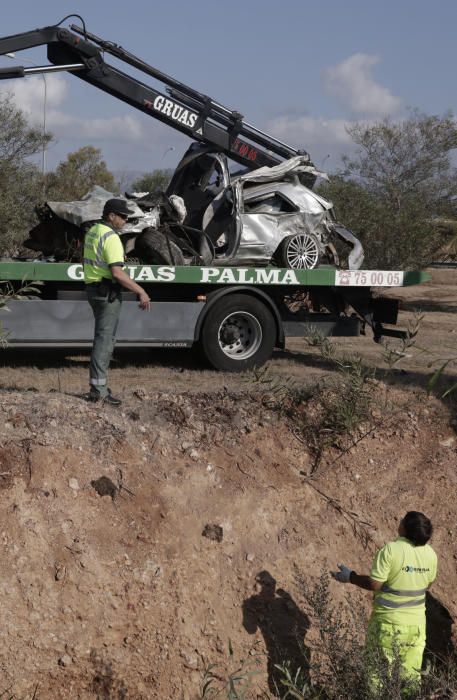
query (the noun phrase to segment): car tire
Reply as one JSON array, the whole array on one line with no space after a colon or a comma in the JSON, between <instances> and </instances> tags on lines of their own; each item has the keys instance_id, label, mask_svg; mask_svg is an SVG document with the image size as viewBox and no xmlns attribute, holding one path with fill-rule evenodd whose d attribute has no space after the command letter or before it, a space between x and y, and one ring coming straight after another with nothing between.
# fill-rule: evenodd
<instances>
[{"instance_id":1,"label":"car tire","mask_svg":"<svg viewBox=\"0 0 457 700\"><path fill-rule=\"evenodd\" d=\"M231 372L238 372L261 366L269 359L275 346L277 334L276 324L272 314L266 305L261 301L248 295L230 294L216 301L209 310L204 320L200 336L200 347L206 359L215 369Z\"/></svg>"},{"instance_id":2,"label":"car tire","mask_svg":"<svg viewBox=\"0 0 457 700\"><path fill-rule=\"evenodd\" d=\"M302 232L290 235L283 239L278 247L275 257L278 264L282 267L294 269L314 269L319 265L321 252L319 240L314 234L303 231Z\"/></svg>"},{"instance_id":3,"label":"car tire","mask_svg":"<svg viewBox=\"0 0 457 700\"><path fill-rule=\"evenodd\" d=\"M147 227L137 238L135 244L135 252L140 259L146 263L164 265L173 265L180 266L184 265L184 257L182 252L176 243L170 239L161 232L151 227Z\"/></svg>"}]
</instances>

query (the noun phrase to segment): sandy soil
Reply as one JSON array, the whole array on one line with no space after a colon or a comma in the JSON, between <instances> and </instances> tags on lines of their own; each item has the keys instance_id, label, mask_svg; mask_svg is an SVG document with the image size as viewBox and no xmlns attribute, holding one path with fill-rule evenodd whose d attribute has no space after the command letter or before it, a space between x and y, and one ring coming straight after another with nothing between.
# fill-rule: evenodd
<instances>
[{"instance_id":1,"label":"sandy soil","mask_svg":"<svg viewBox=\"0 0 457 700\"><path fill-rule=\"evenodd\" d=\"M0 629L0 688L27 700L112 698L194 700L198 697L205 665L215 663L220 671L230 665L229 639L234 650L234 663L255 658L260 666L250 698L272 698L274 663L284 657L298 659L297 636L312 654L316 626L295 578L297 569L310 584L340 561L366 572L376 547L395 535L399 517L408 509L424 510L435 523L434 545L440 558L440 572L429 602L429 644L435 649L450 642L457 608L455 589L457 504L454 497L457 480L456 406L424 393L429 356L415 348L396 370L372 386L374 401L369 419L345 449L329 446L317 472L310 477L313 450L285 413L268 407L273 395L247 378L210 372L194 365L190 354L155 353L137 367L131 354L120 354L111 383L125 399L121 410L90 404L71 394L85 388L87 358L52 355L30 358L18 353L4 353L0 375L0 523L2 618ZM455 287L435 281L426 287L402 290L405 323L417 305L426 310L419 343L436 356L455 343ZM270 363L270 373L283 378L291 376L300 384L331 371L315 349L295 340L286 353L278 353ZM378 346L362 337L351 346L380 369L384 366ZM369 595L352 587L354 603L369 615ZM345 606L343 586L331 583L331 594Z\"/></svg>"}]
</instances>

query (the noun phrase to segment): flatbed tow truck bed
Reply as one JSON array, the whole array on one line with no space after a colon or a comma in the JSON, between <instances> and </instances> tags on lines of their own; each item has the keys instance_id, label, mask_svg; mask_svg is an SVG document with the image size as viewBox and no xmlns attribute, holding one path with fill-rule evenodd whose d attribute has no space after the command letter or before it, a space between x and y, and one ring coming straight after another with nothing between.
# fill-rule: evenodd
<instances>
[{"instance_id":1,"label":"flatbed tow truck bed","mask_svg":"<svg viewBox=\"0 0 457 700\"><path fill-rule=\"evenodd\" d=\"M118 346L190 347L198 343L211 366L226 371L238 371L261 365L267 361L275 347L284 347L286 337L318 333L324 336L358 336L367 324L372 328L375 341L384 336L404 337L405 331L387 328L382 324L396 325L399 302L372 295L375 289L419 284L429 279L428 273L417 271L341 270L330 267L308 270L295 270L282 268L204 267L181 267L126 264L126 272L147 290L152 300L150 312L143 312L138 307L135 294L125 293L117 337ZM8 333L8 346L13 347L85 347L91 345L93 336L93 316L85 295L82 264L72 263L8 261L0 261L0 279L17 290L25 283L41 282L38 294L21 299L11 299L8 303L9 313L0 313L0 321Z\"/></svg>"}]
</instances>

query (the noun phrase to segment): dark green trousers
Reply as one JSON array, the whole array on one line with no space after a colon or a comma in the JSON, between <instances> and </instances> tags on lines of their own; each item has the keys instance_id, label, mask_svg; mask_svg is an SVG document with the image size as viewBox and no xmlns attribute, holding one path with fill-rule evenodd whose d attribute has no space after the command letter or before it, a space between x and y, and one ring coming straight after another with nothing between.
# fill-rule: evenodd
<instances>
[{"instance_id":1,"label":"dark green trousers","mask_svg":"<svg viewBox=\"0 0 457 700\"><path fill-rule=\"evenodd\" d=\"M88 300L94 315L94 337L89 369L91 392L98 393L102 397L106 396L108 392L107 379L108 371L115 344L116 334L121 310L122 298L119 293L111 302L108 294L101 294L98 285L89 285L86 287Z\"/></svg>"}]
</instances>

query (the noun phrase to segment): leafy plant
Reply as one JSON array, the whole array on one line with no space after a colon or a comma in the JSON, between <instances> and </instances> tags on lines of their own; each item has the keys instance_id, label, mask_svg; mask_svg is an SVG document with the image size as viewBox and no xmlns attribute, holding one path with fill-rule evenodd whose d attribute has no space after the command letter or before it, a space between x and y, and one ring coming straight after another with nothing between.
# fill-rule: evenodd
<instances>
[{"instance_id":1,"label":"leafy plant","mask_svg":"<svg viewBox=\"0 0 457 700\"><path fill-rule=\"evenodd\" d=\"M400 340L400 343L393 344L392 341L382 339L382 346L384 353L384 360L387 365L389 370L392 370L403 358L407 356L408 351L415 347L417 335L420 329L424 316L421 312L416 311L407 326L406 332L406 336Z\"/></svg>"},{"instance_id":2,"label":"leafy plant","mask_svg":"<svg viewBox=\"0 0 457 700\"><path fill-rule=\"evenodd\" d=\"M323 692L318 688L313 687L313 684L309 682L307 675L303 673L301 668L297 669L295 673L292 673L290 665L287 661L284 665L275 665L278 670L282 675L281 684L286 689L284 694L281 695L281 700L307 700L324 698Z\"/></svg>"},{"instance_id":3,"label":"leafy plant","mask_svg":"<svg viewBox=\"0 0 457 700\"><path fill-rule=\"evenodd\" d=\"M271 408L279 408L299 392L296 383L292 377L285 378L273 374L268 364L260 368L255 368L245 373L242 379L247 383L260 395L261 402Z\"/></svg>"},{"instance_id":4,"label":"leafy plant","mask_svg":"<svg viewBox=\"0 0 457 700\"><path fill-rule=\"evenodd\" d=\"M247 657L238 662L236 661L233 648L229 639L228 648L228 663L227 668L223 668L218 664L208 664L205 668L200 690L200 700L214 700L221 697L225 700L246 700L252 686L253 679L259 672L257 667L258 663L258 655L254 654Z\"/></svg>"},{"instance_id":5,"label":"leafy plant","mask_svg":"<svg viewBox=\"0 0 457 700\"><path fill-rule=\"evenodd\" d=\"M54 173L49 173L46 179L47 199L54 201L64 201L80 199L91 189L96 185L100 186L109 191L115 193L119 191L114 176L108 169L106 163L103 159L101 150L91 145L87 145L67 155L67 158L59 163Z\"/></svg>"},{"instance_id":6,"label":"leafy plant","mask_svg":"<svg viewBox=\"0 0 457 700\"><path fill-rule=\"evenodd\" d=\"M311 474L318 469L325 451L333 445L343 449L343 442L349 437L364 423L371 420L371 409L375 400L373 382L375 370L365 366L360 356L343 354L338 344L316 334L308 341L319 348L323 359L336 370L336 376L327 376L314 387L311 401L304 407L301 401L297 402L292 413L297 431L310 447L315 456Z\"/></svg>"},{"instance_id":7,"label":"leafy plant","mask_svg":"<svg viewBox=\"0 0 457 700\"><path fill-rule=\"evenodd\" d=\"M431 361L428 366L431 367L438 362L440 362L439 366L433 373L429 379L427 385L427 390L429 394L433 392L443 377L445 372L448 367L457 366L457 354L452 354L452 356L442 360ZM446 398L457 389L457 382L453 382L441 395L442 398Z\"/></svg>"},{"instance_id":8,"label":"leafy plant","mask_svg":"<svg viewBox=\"0 0 457 700\"><path fill-rule=\"evenodd\" d=\"M34 220L34 206L42 200L43 186L43 177L38 168L30 161L30 157L40 152L50 141L52 137L48 134L44 135L41 128L30 127L23 111L15 106L11 95L0 97L0 186L2 194L0 201L0 254L12 254L24 239Z\"/></svg>"}]
</instances>

